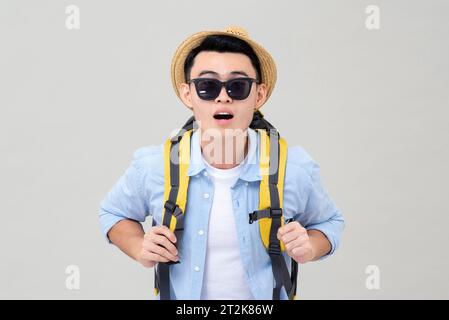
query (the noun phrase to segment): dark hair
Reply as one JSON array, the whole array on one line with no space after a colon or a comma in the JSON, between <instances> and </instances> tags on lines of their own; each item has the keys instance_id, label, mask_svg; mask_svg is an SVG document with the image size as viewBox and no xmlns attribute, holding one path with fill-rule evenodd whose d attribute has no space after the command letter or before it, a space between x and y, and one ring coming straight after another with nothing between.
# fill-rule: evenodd
<instances>
[{"instance_id":1,"label":"dark hair","mask_svg":"<svg viewBox=\"0 0 449 320\"><path fill-rule=\"evenodd\" d=\"M212 35L206 37L200 44L199 46L191 50L187 56L184 65L185 82L190 81L190 72L195 58L200 52L205 51L212 51L224 53L224 52L241 53L249 57L253 66L256 71L256 79L262 83L261 74L260 62L256 54L251 46L245 41L235 37L226 35Z\"/></svg>"}]
</instances>

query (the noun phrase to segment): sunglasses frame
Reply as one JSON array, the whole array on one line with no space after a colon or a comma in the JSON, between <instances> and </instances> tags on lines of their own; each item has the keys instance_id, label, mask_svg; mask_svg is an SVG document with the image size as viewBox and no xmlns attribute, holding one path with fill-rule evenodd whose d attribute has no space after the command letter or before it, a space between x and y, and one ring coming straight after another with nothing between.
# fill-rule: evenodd
<instances>
[{"instance_id":1,"label":"sunglasses frame","mask_svg":"<svg viewBox=\"0 0 449 320\"><path fill-rule=\"evenodd\" d=\"M200 77L201 78L196 78L192 79L187 82L189 85L193 82L198 96L203 100L210 101L214 100L220 95L221 91L222 88L225 87L227 95L232 99L235 100L245 100L249 95L251 93L253 81L257 84L261 83L256 79L248 77L241 77L230 79L226 81L222 81L218 79L214 78ZM237 80L243 80L249 82L250 82L250 88L247 96L241 99L237 99L232 97L229 93L228 87L227 87L229 83L231 83ZM209 99L205 99L200 95L197 85L198 87L198 82L203 80L207 80L212 81L216 83L220 83L220 89L217 96Z\"/></svg>"}]
</instances>

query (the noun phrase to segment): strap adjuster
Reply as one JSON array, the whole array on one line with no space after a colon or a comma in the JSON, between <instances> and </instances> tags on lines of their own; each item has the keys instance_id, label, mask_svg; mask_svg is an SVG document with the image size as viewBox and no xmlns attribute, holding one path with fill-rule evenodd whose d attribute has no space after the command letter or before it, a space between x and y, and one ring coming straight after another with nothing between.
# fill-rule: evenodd
<instances>
[{"instance_id":1,"label":"strap adjuster","mask_svg":"<svg viewBox=\"0 0 449 320\"><path fill-rule=\"evenodd\" d=\"M164 205L164 208L168 211L173 215L176 217L180 216L183 213L181 209L178 205L179 204L174 203L169 200L167 200Z\"/></svg>"},{"instance_id":2,"label":"strap adjuster","mask_svg":"<svg viewBox=\"0 0 449 320\"><path fill-rule=\"evenodd\" d=\"M281 251L279 243L270 243L268 250L269 255L280 255L281 253Z\"/></svg>"},{"instance_id":3,"label":"strap adjuster","mask_svg":"<svg viewBox=\"0 0 449 320\"><path fill-rule=\"evenodd\" d=\"M282 215L282 209L280 208L270 208L270 214L271 218L280 218Z\"/></svg>"},{"instance_id":4,"label":"strap adjuster","mask_svg":"<svg viewBox=\"0 0 449 320\"><path fill-rule=\"evenodd\" d=\"M273 243L270 241L268 252L271 255L279 255L281 254L281 250L280 243L277 241ZM282 217L283 211L281 208L270 208L270 214L271 218L279 219Z\"/></svg>"}]
</instances>

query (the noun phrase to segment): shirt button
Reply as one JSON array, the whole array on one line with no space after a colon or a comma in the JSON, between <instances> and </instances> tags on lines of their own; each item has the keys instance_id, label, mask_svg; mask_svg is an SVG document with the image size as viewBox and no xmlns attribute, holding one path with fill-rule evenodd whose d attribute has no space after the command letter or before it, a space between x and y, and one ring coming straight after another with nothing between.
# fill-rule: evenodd
<instances>
[{"instance_id":1,"label":"shirt button","mask_svg":"<svg viewBox=\"0 0 449 320\"><path fill-rule=\"evenodd\" d=\"M203 230L199 230L198 233L200 236L204 234L204 231Z\"/></svg>"},{"instance_id":2,"label":"shirt button","mask_svg":"<svg viewBox=\"0 0 449 320\"><path fill-rule=\"evenodd\" d=\"M200 269L198 266L195 266L194 269L197 273Z\"/></svg>"},{"instance_id":3,"label":"shirt button","mask_svg":"<svg viewBox=\"0 0 449 320\"><path fill-rule=\"evenodd\" d=\"M208 175L207 171L204 171L203 175L204 173L204 176L208 176Z\"/></svg>"},{"instance_id":4,"label":"shirt button","mask_svg":"<svg viewBox=\"0 0 449 320\"><path fill-rule=\"evenodd\" d=\"M245 182L245 186L248 186L250 184L247 182Z\"/></svg>"},{"instance_id":5,"label":"shirt button","mask_svg":"<svg viewBox=\"0 0 449 320\"><path fill-rule=\"evenodd\" d=\"M207 199L211 196L207 193L206 193L202 196L206 199Z\"/></svg>"}]
</instances>

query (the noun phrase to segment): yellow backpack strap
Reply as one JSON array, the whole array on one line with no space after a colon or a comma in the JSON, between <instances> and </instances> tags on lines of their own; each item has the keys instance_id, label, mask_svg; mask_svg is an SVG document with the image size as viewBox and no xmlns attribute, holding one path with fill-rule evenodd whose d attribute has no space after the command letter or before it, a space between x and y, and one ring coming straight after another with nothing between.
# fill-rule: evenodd
<instances>
[{"instance_id":1,"label":"yellow backpack strap","mask_svg":"<svg viewBox=\"0 0 449 320\"><path fill-rule=\"evenodd\" d=\"M164 145L164 208L162 214L162 224L169 228L175 235L178 240L181 238L184 227L184 218L186 209L189 180L187 173L190 161L190 147L191 135L193 130L189 129L188 131L183 130L174 137L166 141ZM155 287L154 291L156 296L160 291L160 300L170 300L170 285L169 268L171 264L180 263L171 261L166 263L158 262L155 274Z\"/></svg>"},{"instance_id":2,"label":"yellow backpack strap","mask_svg":"<svg viewBox=\"0 0 449 320\"><path fill-rule=\"evenodd\" d=\"M279 139L280 152L279 165L279 172L277 175L275 171L277 171L275 162L270 162L270 146L272 143L269 138L269 136L263 129L258 129L260 140L260 153L259 157L260 165L260 171L262 178L259 191L259 210L257 211L257 217L253 214L254 219L249 220L259 220L259 227L262 241L266 249L269 249L270 237L270 233L272 222L272 215L280 214L281 220L281 227L284 223L282 210L283 192L283 184L285 171L286 149L286 141L282 138ZM285 249L284 243L280 242L280 249L283 253ZM275 206L272 206L271 198L275 198L273 202L279 204ZM276 140L273 144L274 150L278 143ZM273 192L270 192L270 183L272 183L272 188ZM270 179L270 172L274 173L271 177L271 182ZM277 153L275 149L273 153ZM276 210L280 208L280 212Z\"/></svg>"},{"instance_id":3,"label":"yellow backpack strap","mask_svg":"<svg viewBox=\"0 0 449 320\"><path fill-rule=\"evenodd\" d=\"M173 143L169 138L164 145L164 209L162 216L163 225L167 226L171 231L175 232L179 227L178 217L182 215L185 211L187 200L187 192L189 181L189 176L187 175L190 159L190 139L192 131L186 131L179 142Z\"/></svg>"},{"instance_id":4,"label":"yellow backpack strap","mask_svg":"<svg viewBox=\"0 0 449 320\"><path fill-rule=\"evenodd\" d=\"M290 275L284 258L282 254L285 250L284 242L277 240L277 232L280 227L284 225L283 204L283 191L287 153L287 145L285 140L280 137L276 129L272 127L271 129L257 129L260 139L260 152L259 156L260 170L262 178L259 191L259 209L249 214L249 224L259 219L259 228L262 241L271 259L273 275L276 283L273 289L273 300L279 300L281 287L285 287L289 299L293 299L296 293L297 262L292 259L292 274Z\"/></svg>"}]
</instances>

